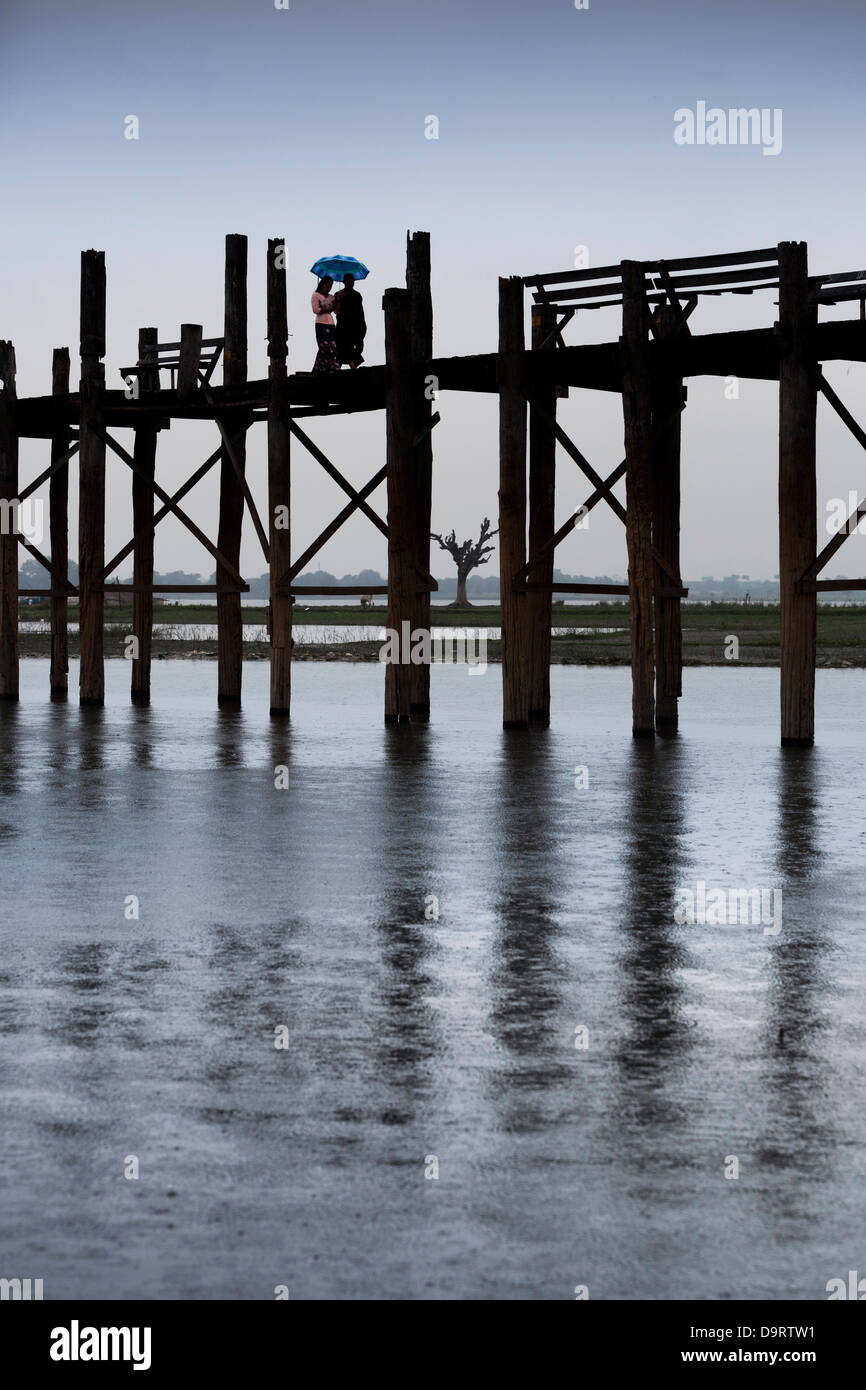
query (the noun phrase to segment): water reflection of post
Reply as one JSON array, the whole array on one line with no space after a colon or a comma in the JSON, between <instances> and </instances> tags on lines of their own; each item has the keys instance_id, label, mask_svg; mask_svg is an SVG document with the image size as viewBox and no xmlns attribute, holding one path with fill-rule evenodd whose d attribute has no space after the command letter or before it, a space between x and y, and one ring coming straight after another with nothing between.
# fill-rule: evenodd
<instances>
[{"instance_id":1,"label":"water reflection of post","mask_svg":"<svg viewBox=\"0 0 866 1390\"><path fill-rule=\"evenodd\" d=\"M675 1097L694 1037L683 1010L685 992L679 974L687 959L687 948L679 941L673 915L683 864L681 841L683 826L685 746L674 739L656 744L636 740L631 750L624 862L625 878L624 951L619 962L622 968L621 1013L627 1031L618 1060L622 1087L614 1122L630 1125L667 1127L690 1122ZM641 1148L651 1145L652 1136L640 1131Z\"/></svg>"},{"instance_id":2,"label":"water reflection of post","mask_svg":"<svg viewBox=\"0 0 866 1390\"><path fill-rule=\"evenodd\" d=\"M430 728L402 723L389 725L383 733L384 761L371 768L370 777L382 783L370 788L366 855L374 856L379 904L374 917L382 964L372 1016L377 1078L383 1083L381 1122L402 1125L414 1120L419 1102L431 1093L441 1073L444 1038L441 1018L433 1003L441 989L434 964L439 953L436 918L425 919L425 901L439 889L449 854L448 829L454 809L450 801L437 806L429 748ZM425 1107L423 1117L427 1122L431 1112Z\"/></svg>"},{"instance_id":3,"label":"water reflection of post","mask_svg":"<svg viewBox=\"0 0 866 1390\"><path fill-rule=\"evenodd\" d=\"M769 1167L792 1166L811 1183L828 1180L832 1173L833 1133L829 1052L819 1036L829 1024L821 1002L828 988L821 966L832 942L826 919L828 911L818 873L820 853L817 843L818 785L831 786L832 769L820 776L821 749L792 746L779 751L777 853L777 879L774 887L782 891L781 931L770 947L771 978L763 1043L763 1079L769 1106L760 1157ZM786 1213L790 1205L790 1193L783 1186L769 1195ZM805 1200L804 1190L799 1186L798 1201Z\"/></svg>"},{"instance_id":4,"label":"water reflection of post","mask_svg":"<svg viewBox=\"0 0 866 1390\"><path fill-rule=\"evenodd\" d=\"M503 1050L504 1060L491 1073L491 1099L499 1111L502 1130L510 1133L541 1129L549 1123L554 1095L573 1088L573 1069L567 1031L554 1021L563 1006L562 990L563 970L556 953L556 940L562 929L559 919L568 898L568 875L561 846L571 847L569 840L557 833L562 811L556 787L564 784L562 762L555 757L547 736L534 737L507 731L502 736L499 779L491 800L495 810L488 839L479 837L496 877L490 891L497 923L489 979L489 1030Z\"/></svg>"}]
</instances>

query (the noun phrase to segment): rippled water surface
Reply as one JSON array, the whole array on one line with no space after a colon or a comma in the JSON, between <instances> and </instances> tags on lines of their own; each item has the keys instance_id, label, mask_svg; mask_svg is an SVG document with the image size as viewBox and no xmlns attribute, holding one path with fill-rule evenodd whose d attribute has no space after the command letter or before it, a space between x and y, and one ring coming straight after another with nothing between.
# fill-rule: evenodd
<instances>
[{"instance_id":1,"label":"rippled water surface","mask_svg":"<svg viewBox=\"0 0 866 1390\"><path fill-rule=\"evenodd\" d=\"M0 1157L0 1276L43 1277L46 1297L268 1298L284 1283L293 1298L571 1299L579 1283L596 1299L824 1299L826 1280L866 1266L866 1008L862 870L866 845L866 672L818 672L818 747L779 749L775 671L687 670L681 735L649 745L631 740L628 671L553 667L553 724L549 732L502 733L498 667L474 681L460 668L433 668L433 723L427 728L383 728L380 666L297 666L292 729L268 719L267 667L247 667L243 713L217 711L214 668L198 662L160 663L150 710L127 704L128 664L110 661L105 711L47 702L47 662L23 661L21 705L0 709ZM701 881L710 889L765 887L782 893L779 935L757 923L677 924L677 892ZM276 767L289 768L289 789L275 789ZM139 1179L123 1177L135 1155Z\"/></svg>"}]
</instances>

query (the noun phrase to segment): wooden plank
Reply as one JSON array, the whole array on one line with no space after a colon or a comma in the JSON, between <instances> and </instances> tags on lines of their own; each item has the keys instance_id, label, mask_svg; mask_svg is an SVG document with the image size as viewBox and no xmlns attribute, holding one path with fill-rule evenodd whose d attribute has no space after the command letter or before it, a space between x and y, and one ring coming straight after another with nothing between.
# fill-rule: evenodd
<instances>
[{"instance_id":1,"label":"wooden plank","mask_svg":"<svg viewBox=\"0 0 866 1390\"><path fill-rule=\"evenodd\" d=\"M653 611L655 570L652 554L652 514L653 480L651 379L647 308L643 270L639 262L624 261L622 265L623 281L623 406L626 453L627 519L626 530L629 564L629 600L632 670L633 735L637 737L653 737L655 731Z\"/></svg>"},{"instance_id":2,"label":"wooden plank","mask_svg":"<svg viewBox=\"0 0 866 1390\"><path fill-rule=\"evenodd\" d=\"M284 238L269 239L267 250L266 287L268 349L269 362L268 443L269 582L270 586L269 617L270 656L270 714L274 716L291 713L292 597L279 589L278 577L291 566L291 433L287 381L288 321Z\"/></svg>"},{"instance_id":3,"label":"wooden plank","mask_svg":"<svg viewBox=\"0 0 866 1390\"><path fill-rule=\"evenodd\" d=\"M0 502L5 503L0 530L0 700L17 701L19 697L18 602L18 537L15 532L11 505L18 496L18 439L16 415L17 398L15 349L10 341L0 340Z\"/></svg>"},{"instance_id":4,"label":"wooden plank","mask_svg":"<svg viewBox=\"0 0 866 1390\"><path fill-rule=\"evenodd\" d=\"M386 444L388 504L388 582L387 629L402 635L405 622L411 631L416 602L416 529L413 490L413 438L416 426L415 402L413 396L411 309L409 290L386 289L383 300L386 362L389 368L386 398ZM399 658L385 663L385 723L405 722L411 718L410 662L401 640Z\"/></svg>"},{"instance_id":5,"label":"wooden plank","mask_svg":"<svg viewBox=\"0 0 866 1390\"><path fill-rule=\"evenodd\" d=\"M388 584L384 585L333 585L317 586L297 585L291 586L290 591L293 596L298 597L305 595L318 596L333 594L388 594Z\"/></svg>"},{"instance_id":6,"label":"wooden plank","mask_svg":"<svg viewBox=\"0 0 866 1390\"><path fill-rule=\"evenodd\" d=\"M132 632L138 643L138 651L131 661L131 698L138 703L149 702L151 687L153 608L152 588L154 569L154 491L157 433L152 421L144 420L136 427L133 447L135 468L132 479L133 538L124 555L133 549L133 605ZM140 328L138 336L138 376L140 389L153 392L159 390L159 371L156 361L158 330L153 326ZM119 559L103 570L104 580Z\"/></svg>"},{"instance_id":7,"label":"wooden plank","mask_svg":"<svg viewBox=\"0 0 866 1390\"><path fill-rule=\"evenodd\" d=\"M227 586L223 587L215 584L197 584L183 585L154 583L150 584L124 583L113 581L103 585L103 593L128 592L135 594L156 595L167 593L218 593L223 592L240 593L249 591L249 584Z\"/></svg>"},{"instance_id":8,"label":"wooden plank","mask_svg":"<svg viewBox=\"0 0 866 1390\"><path fill-rule=\"evenodd\" d=\"M422 381L416 377L413 383L414 423L412 441L412 505L414 533L413 550L416 567L424 574L429 575L432 514L433 449L432 445L433 411L432 403L425 394ZM419 231L407 236L407 259L406 282L409 299L411 362L419 369L433 357L433 310L432 306L430 236L428 232ZM429 661L408 667L410 716L417 723L430 719L430 670ZM429 631L431 619L430 589L416 583L411 621L413 630Z\"/></svg>"},{"instance_id":9,"label":"wooden plank","mask_svg":"<svg viewBox=\"0 0 866 1390\"><path fill-rule=\"evenodd\" d=\"M528 552L535 556L555 535L555 455L557 439L561 436L572 443L556 423L556 385L551 382L537 381L529 401L529 505ZM527 713L530 726L547 727L550 721L550 680L552 593L554 554L552 547L535 566L535 578L539 588L529 591L526 599ZM540 350L557 326L556 310L540 306L532 312L531 343L534 350ZM603 481L595 474L595 480L599 485Z\"/></svg>"},{"instance_id":10,"label":"wooden plank","mask_svg":"<svg viewBox=\"0 0 866 1390\"><path fill-rule=\"evenodd\" d=\"M817 305L810 303L806 243L784 242L779 245L780 278L779 307L780 378L779 399L779 542L781 697L781 737L783 745L810 745L814 739L814 700L816 644L816 594L799 589L800 578L815 563L817 546L816 423L818 369L815 357L814 331L817 321Z\"/></svg>"},{"instance_id":11,"label":"wooden plank","mask_svg":"<svg viewBox=\"0 0 866 1390\"><path fill-rule=\"evenodd\" d=\"M680 270L706 268L730 265L746 265L762 262L775 262L778 258L777 247L758 250L680 258L664 262L670 270ZM522 277L524 285L541 285L591 281L597 278L621 278L621 264L597 268ZM637 262L646 272L652 272L660 263L655 261Z\"/></svg>"},{"instance_id":12,"label":"wooden plank","mask_svg":"<svg viewBox=\"0 0 866 1390\"><path fill-rule=\"evenodd\" d=\"M79 580L80 600L79 623L80 675L79 692L81 705L102 705L104 701L104 596L100 579L104 565L105 511L105 439L102 427L102 405L105 386L105 324L106 282L104 253L89 249L81 254L80 351L81 358L79 453Z\"/></svg>"},{"instance_id":13,"label":"wooden plank","mask_svg":"<svg viewBox=\"0 0 866 1390\"><path fill-rule=\"evenodd\" d=\"M223 375L224 387L230 389L244 386L247 381L247 237L229 233L225 245L225 297ZM231 426L232 451L225 447L221 466L218 547L227 562L217 566L217 582L224 586L238 577L244 505L244 489L238 475L244 474L246 454L245 426ZM240 704L243 664L243 628L240 595L222 592L218 597L218 703L229 705Z\"/></svg>"},{"instance_id":14,"label":"wooden plank","mask_svg":"<svg viewBox=\"0 0 866 1390\"><path fill-rule=\"evenodd\" d=\"M532 592L537 590L552 593L570 593L620 595L628 596L630 587L626 584L582 583L553 582L549 584L530 582L526 586L527 591Z\"/></svg>"},{"instance_id":15,"label":"wooden plank","mask_svg":"<svg viewBox=\"0 0 866 1390\"><path fill-rule=\"evenodd\" d=\"M49 542L53 567L66 577L68 573L68 459L79 450L77 442L70 443L69 428L60 424L51 441L51 465L49 469ZM68 657L67 596L62 589L56 590L53 585L50 606L51 654L49 676L51 697L66 698L68 691ZM52 365L52 395L61 399L68 397L70 381L70 354L67 347L54 349Z\"/></svg>"},{"instance_id":16,"label":"wooden plank","mask_svg":"<svg viewBox=\"0 0 866 1390\"><path fill-rule=\"evenodd\" d=\"M523 284L521 278L499 279L499 533L503 700L503 726L508 727L528 727L529 701L527 660L526 594L515 590L514 581L526 563L527 455L526 381Z\"/></svg>"}]
</instances>

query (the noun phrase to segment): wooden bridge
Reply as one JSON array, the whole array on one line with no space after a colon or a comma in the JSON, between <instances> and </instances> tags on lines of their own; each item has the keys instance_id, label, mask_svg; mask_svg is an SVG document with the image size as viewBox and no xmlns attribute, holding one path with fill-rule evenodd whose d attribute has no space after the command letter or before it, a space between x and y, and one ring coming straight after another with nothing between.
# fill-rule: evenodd
<instances>
[{"instance_id":1,"label":"wooden bridge","mask_svg":"<svg viewBox=\"0 0 866 1390\"><path fill-rule=\"evenodd\" d=\"M779 565L781 604L781 735L787 745L813 742L817 593L866 587L866 580L822 581L821 571L866 512L864 501L819 554L817 546L816 415L821 394L865 448L866 434L821 374L825 360L866 361L866 271L809 276L805 244L787 242L761 250L516 277L499 281L499 343L495 354L434 358L429 235L420 231L407 238L407 287L384 291L385 364L324 376L288 374L285 251L283 239L269 240L266 258L268 379L249 381L247 369L247 239L237 234L226 237L224 332L204 339L201 325L182 325L179 341L160 343L156 328L140 329L136 364L122 369L123 387L107 389L104 368L106 284L104 252L81 253L80 390L71 393L69 349L54 350L51 395L17 400L14 345L0 340L0 698L18 698L18 546L23 546L47 569L49 588L21 593L51 595L51 695L67 696L67 600L80 600L80 702L98 705L104 699L104 609L106 588L133 594L132 697L144 701L150 696L155 527L172 513L215 558L216 585L156 586L159 592L216 592L218 616L218 700L239 703L242 683L241 536L244 508L250 513L270 576L271 713L284 716L290 709L292 609L295 594L355 593L344 586L295 589L297 576L351 515L360 510L388 540L388 628L430 629L430 550L434 401L446 391L498 393L500 408L499 520L504 724L515 728L548 722L552 593L618 593L629 597L635 736L676 726L682 667L679 542L681 420L688 377L707 375L779 381ZM626 527L628 585L553 584L554 547L600 502L610 507ZM623 397L624 461L603 478L556 420L556 403L571 388L607 390ZM385 463L363 487L356 489L311 438L303 422L312 417L379 410L386 414ZM298 559L291 559L291 440L304 447L349 498L343 509ZM218 444L189 478L170 495L154 476L158 436L175 419L202 420L218 430ZM765 328L697 335L689 322L701 298L775 291L779 321ZM385 670L385 720L427 720L430 712L429 665L387 664ZM105 474L107 450L130 468L134 535L114 557L105 556ZM590 488L584 507L557 531L553 520L557 446L584 472ZM563 333L577 314L621 305L623 335L615 342L569 347ZM14 508L49 482L50 559L10 523ZM219 525L215 543L180 504L201 478L220 465ZM268 426L268 496L264 521L245 476L246 435L260 421ZM69 463L77 454L79 484L78 586L67 581ZM50 439L50 463L39 477L19 491L18 439ZM858 302L859 318L819 323L820 305ZM133 583L119 586L109 576L132 553ZM367 500L384 481L387 487L387 521ZM132 429L131 451L113 436L118 429ZM525 338L526 299L531 294L531 344ZM612 491L625 476L626 506ZM222 385L211 380L221 359Z\"/></svg>"}]
</instances>

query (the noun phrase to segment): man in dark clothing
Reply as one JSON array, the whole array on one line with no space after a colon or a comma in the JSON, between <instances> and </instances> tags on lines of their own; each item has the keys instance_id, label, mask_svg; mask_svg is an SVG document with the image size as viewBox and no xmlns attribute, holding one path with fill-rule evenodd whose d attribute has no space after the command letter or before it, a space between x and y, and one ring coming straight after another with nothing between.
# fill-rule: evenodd
<instances>
[{"instance_id":1,"label":"man in dark clothing","mask_svg":"<svg viewBox=\"0 0 866 1390\"><path fill-rule=\"evenodd\" d=\"M365 320L362 297L354 287L354 276L347 274L344 280L344 288L334 296L333 309L337 316L336 333L337 354L341 366L348 364L353 370L363 362L363 346L367 328Z\"/></svg>"}]
</instances>

